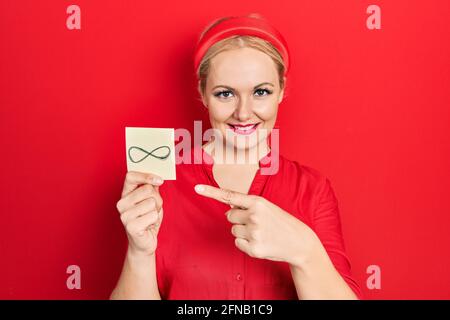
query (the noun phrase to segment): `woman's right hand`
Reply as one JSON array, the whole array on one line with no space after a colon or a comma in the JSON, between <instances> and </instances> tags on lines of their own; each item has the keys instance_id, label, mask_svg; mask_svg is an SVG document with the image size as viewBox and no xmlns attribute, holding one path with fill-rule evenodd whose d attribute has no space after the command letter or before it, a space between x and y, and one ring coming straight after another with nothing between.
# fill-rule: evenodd
<instances>
[{"instance_id":1,"label":"woman's right hand","mask_svg":"<svg viewBox=\"0 0 450 320\"><path fill-rule=\"evenodd\" d=\"M130 171L126 175L121 198L118 202L116 206L120 214L121 220L126 230L129 243L129 249L132 253L150 255L154 253L157 247L157 236L163 217L162 199L159 192L159 187L164 181L157 175L138 172L134 171Z\"/></svg>"}]
</instances>

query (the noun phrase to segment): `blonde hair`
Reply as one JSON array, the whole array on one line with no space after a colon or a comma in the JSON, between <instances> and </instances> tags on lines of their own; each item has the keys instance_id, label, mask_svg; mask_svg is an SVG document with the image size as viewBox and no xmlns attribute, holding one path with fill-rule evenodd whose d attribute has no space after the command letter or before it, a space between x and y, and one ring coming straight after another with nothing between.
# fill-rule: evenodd
<instances>
[{"instance_id":1,"label":"blonde hair","mask_svg":"<svg viewBox=\"0 0 450 320\"><path fill-rule=\"evenodd\" d=\"M204 95L206 87L206 82L209 72L211 59L223 51L247 47L253 48L267 54L274 62L278 71L280 88L283 89L285 85L284 80L285 64L278 50L269 42L258 37L245 35L235 35L217 42L210 47L205 54L202 59L197 70L196 70L199 81L198 86L198 90L201 95ZM215 21L204 29L199 39L201 39L208 30L225 20L232 18L233 17L224 17ZM264 19L260 14L251 14L247 16L257 19Z\"/></svg>"}]
</instances>

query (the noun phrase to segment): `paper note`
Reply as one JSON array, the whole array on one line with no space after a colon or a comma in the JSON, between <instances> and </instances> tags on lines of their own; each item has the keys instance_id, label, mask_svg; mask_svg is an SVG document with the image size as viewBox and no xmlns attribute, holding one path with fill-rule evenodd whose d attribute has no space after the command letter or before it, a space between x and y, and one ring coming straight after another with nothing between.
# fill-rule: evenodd
<instances>
[{"instance_id":1,"label":"paper note","mask_svg":"<svg viewBox=\"0 0 450 320\"><path fill-rule=\"evenodd\" d=\"M127 170L155 174L166 180L176 180L174 136L174 129L170 128L155 128L133 127L125 127L126 143Z\"/></svg>"}]
</instances>

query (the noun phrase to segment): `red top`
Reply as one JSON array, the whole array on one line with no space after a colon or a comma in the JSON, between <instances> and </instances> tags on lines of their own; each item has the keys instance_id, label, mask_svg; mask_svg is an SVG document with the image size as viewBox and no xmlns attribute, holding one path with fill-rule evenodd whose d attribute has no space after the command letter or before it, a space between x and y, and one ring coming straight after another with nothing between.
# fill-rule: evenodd
<instances>
[{"instance_id":1,"label":"red top","mask_svg":"<svg viewBox=\"0 0 450 320\"><path fill-rule=\"evenodd\" d=\"M194 190L195 184L208 184L219 187L213 176L212 167L212 157L199 146L190 151L191 159L198 158L192 150L200 148L199 154L211 161L198 164L177 164L177 180L172 181L168 180L160 187L160 193L163 199L164 217L159 231L156 255L156 269L159 289L162 299L298 299L288 263L250 257L235 246L230 224L224 213L230 209L229 205L197 194ZM328 179L315 170L287 159L280 155L278 172L271 175L264 175L258 170L247 194L262 196L296 217L313 229L318 236L337 270L357 295L361 298L360 288L351 275L351 266L345 252L337 201ZM270 166L270 153L259 161L260 167Z\"/></svg>"}]
</instances>

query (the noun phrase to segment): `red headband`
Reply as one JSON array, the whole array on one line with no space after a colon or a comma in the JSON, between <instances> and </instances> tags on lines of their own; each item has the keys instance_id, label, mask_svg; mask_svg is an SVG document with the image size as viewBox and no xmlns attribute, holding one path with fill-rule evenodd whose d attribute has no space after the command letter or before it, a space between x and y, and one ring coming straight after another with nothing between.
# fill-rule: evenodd
<instances>
[{"instance_id":1,"label":"red headband","mask_svg":"<svg viewBox=\"0 0 450 320\"><path fill-rule=\"evenodd\" d=\"M196 72L204 55L211 46L217 42L226 38L236 35L247 35L259 37L271 43L279 52L285 64L285 76L289 68L289 53L287 43L281 34L264 19L248 17L233 17L219 23L207 31L197 45L194 57L194 62L195 72Z\"/></svg>"}]
</instances>

